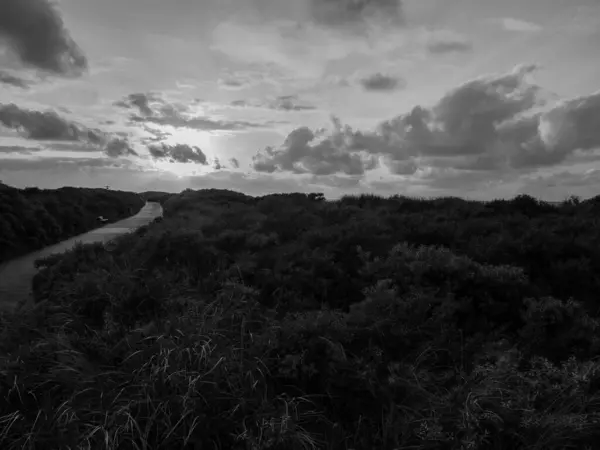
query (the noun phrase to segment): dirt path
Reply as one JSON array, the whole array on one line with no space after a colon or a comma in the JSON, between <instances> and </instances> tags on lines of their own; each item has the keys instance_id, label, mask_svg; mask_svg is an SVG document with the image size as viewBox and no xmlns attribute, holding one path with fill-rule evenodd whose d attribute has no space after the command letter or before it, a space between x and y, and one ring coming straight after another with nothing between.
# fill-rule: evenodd
<instances>
[{"instance_id":1,"label":"dirt path","mask_svg":"<svg viewBox=\"0 0 600 450\"><path fill-rule=\"evenodd\" d=\"M17 305L25 304L31 300L31 281L36 272L34 261L40 258L56 253L62 253L72 248L77 242L88 243L108 241L118 236L129 232L147 224L155 218L162 215L162 208L158 202L147 202L145 206L134 216L118 221L32 253L19 257L0 266L0 310L12 310Z\"/></svg>"}]
</instances>

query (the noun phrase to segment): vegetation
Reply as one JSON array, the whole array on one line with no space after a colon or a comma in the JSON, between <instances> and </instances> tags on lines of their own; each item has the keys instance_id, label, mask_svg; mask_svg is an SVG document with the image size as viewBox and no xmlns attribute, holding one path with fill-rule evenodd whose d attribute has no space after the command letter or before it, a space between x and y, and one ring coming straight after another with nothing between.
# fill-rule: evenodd
<instances>
[{"instance_id":1,"label":"vegetation","mask_svg":"<svg viewBox=\"0 0 600 450\"><path fill-rule=\"evenodd\" d=\"M19 189L0 183L0 263L21 255L56 243L99 227L97 218L100 214L111 223L137 213L144 204L144 200L137 193L98 189L65 187L60 189L52 190L33 188Z\"/></svg>"},{"instance_id":2,"label":"vegetation","mask_svg":"<svg viewBox=\"0 0 600 450\"><path fill-rule=\"evenodd\" d=\"M65 254L38 261L41 270L34 280L35 308L5 318L2 325L0 372L0 444L2 448L141 449L596 449L600 440L600 326L597 294L600 290L600 198L550 205L524 195L510 201L470 202L455 198L424 200L401 197L351 196L331 203L318 194L275 195L253 198L228 190L186 191L164 202L164 219L117 239L109 251L100 244L80 246Z\"/></svg>"},{"instance_id":3,"label":"vegetation","mask_svg":"<svg viewBox=\"0 0 600 450\"><path fill-rule=\"evenodd\" d=\"M177 194L155 191L148 191L140 194L144 200L152 202L157 202L163 205L168 199L172 197Z\"/></svg>"}]
</instances>

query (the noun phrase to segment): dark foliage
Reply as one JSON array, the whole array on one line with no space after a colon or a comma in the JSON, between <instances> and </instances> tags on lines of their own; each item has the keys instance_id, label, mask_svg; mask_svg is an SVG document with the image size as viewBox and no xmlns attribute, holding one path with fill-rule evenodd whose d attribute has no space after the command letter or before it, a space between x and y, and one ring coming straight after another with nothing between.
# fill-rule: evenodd
<instances>
[{"instance_id":1,"label":"dark foliage","mask_svg":"<svg viewBox=\"0 0 600 450\"><path fill-rule=\"evenodd\" d=\"M156 202L162 205L169 199L177 194L163 192L155 191L148 191L140 194L144 200L152 202Z\"/></svg>"},{"instance_id":2,"label":"dark foliage","mask_svg":"<svg viewBox=\"0 0 600 450\"><path fill-rule=\"evenodd\" d=\"M110 223L138 213L145 201L136 193L110 190L66 187L54 190L34 188L17 189L0 183L0 263L29 252L48 246L98 227L98 216L102 216Z\"/></svg>"},{"instance_id":3,"label":"dark foliage","mask_svg":"<svg viewBox=\"0 0 600 450\"><path fill-rule=\"evenodd\" d=\"M272 195L256 198L224 190L185 191L164 201L164 218L116 240L110 252L102 245L88 245L39 261L42 269L33 282L37 308L5 318L0 343L0 424L2 448L128 448L305 449L596 449L600 440L600 313L596 293L600 288L600 229L597 223L599 199L548 204L526 196L484 203L450 198L427 200L402 197L350 196L330 203L317 194Z\"/></svg>"}]
</instances>

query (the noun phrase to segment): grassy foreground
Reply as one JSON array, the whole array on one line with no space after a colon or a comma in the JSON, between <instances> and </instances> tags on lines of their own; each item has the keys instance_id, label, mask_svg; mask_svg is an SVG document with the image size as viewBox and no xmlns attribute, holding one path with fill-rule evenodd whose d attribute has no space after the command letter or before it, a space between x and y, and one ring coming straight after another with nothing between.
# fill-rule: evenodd
<instances>
[{"instance_id":1,"label":"grassy foreground","mask_svg":"<svg viewBox=\"0 0 600 450\"><path fill-rule=\"evenodd\" d=\"M329 202L314 194L272 195L256 199L232 191L206 190L175 195L164 202L164 220L118 239L109 250L100 245L79 246L67 254L40 261L41 271L34 280L35 309L3 319L0 340L0 448L7 449L490 449L600 449L600 331L598 293L600 289L600 198L579 203L575 198L555 207L525 196L486 204L451 198L428 200L360 196Z\"/></svg>"},{"instance_id":2,"label":"grassy foreground","mask_svg":"<svg viewBox=\"0 0 600 450\"><path fill-rule=\"evenodd\" d=\"M97 217L101 215L112 222L128 217L138 212L146 202L137 193L99 189L64 187L56 190L32 188L19 189L0 183L0 264L8 260L86 232L98 227Z\"/></svg>"}]
</instances>

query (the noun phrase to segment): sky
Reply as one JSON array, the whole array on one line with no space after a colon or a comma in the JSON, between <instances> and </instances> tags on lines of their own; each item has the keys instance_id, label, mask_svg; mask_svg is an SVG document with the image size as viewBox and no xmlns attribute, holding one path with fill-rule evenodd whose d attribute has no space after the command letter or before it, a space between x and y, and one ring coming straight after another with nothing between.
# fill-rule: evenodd
<instances>
[{"instance_id":1,"label":"sky","mask_svg":"<svg viewBox=\"0 0 600 450\"><path fill-rule=\"evenodd\" d=\"M103 186L132 191L220 188L258 195L279 192L323 192L328 199L358 193L427 197L456 196L480 201L526 194L548 201L560 201L574 194L586 199L600 193L600 1L596 0L277 0L0 0L0 181L19 187Z\"/></svg>"}]
</instances>

